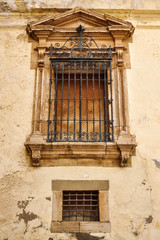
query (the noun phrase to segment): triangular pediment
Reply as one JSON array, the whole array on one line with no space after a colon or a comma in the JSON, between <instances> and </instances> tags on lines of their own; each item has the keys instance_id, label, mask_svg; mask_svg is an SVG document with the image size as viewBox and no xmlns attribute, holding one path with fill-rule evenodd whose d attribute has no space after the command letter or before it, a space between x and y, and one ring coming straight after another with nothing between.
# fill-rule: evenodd
<instances>
[{"instance_id":1,"label":"triangular pediment","mask_svg":"<svg viewBox=\"0 0 160 240\"><path fill-rule=\"evenodd\" d=\"M122 25L126 25L131 26L132 24L128 22L118 18L112 16L107 14L101 14L94 11L87 10L82 8L75 8L75 9L68 11L65 12L61 14L57 14L53 16L45 17L33 22L30 22L29 25L33 26L44 25L57 26L62 26L70 24L72 24L77 21L80 20L89 24L93 25L102 26L107 27L105 26Z\"/></svg>"},{"instance_id":2,"label":"triangular pediment","mask_svg":"<svg viewBox=\"0 0 160 240\"><path fill-rule=\"evenodd\" d=\"M74 9L67 11L63 13L54 15L55 16L50 16L44 17L38 20L28 23L27 30L28 32L32 37L36 35L34 31L44 31L53 32L53 29L58 28L66 28L79 27L77 26L82 25L85 27L103 27L107 29L112 28L118 27L119 28L124 28L131 32L132 29L134 29L133 25L130 23L121 19L112 16L107 14L101 14L97 12L80 8L74 8Z\"/></svg>"}]
</instances>

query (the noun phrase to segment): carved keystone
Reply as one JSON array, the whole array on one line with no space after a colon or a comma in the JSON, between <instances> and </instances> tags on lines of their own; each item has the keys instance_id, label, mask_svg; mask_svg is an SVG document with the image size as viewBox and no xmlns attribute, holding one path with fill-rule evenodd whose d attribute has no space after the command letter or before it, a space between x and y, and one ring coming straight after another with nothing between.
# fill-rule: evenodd
<instances>
[{"instance_id":1,"label":"carved keystone","mask_svg":"<svg viewBox=\"0 0 160 240\"><path fill-rule=\"evenodd\" d=\"M119 147L121 153L121 157L119 158L121 158L120 165L122 167L127 167L128 165L129 159L130 161L131 156L135 155L135 149L137 145L136 140L134 135L131 135L125 132L121 132L120 136L119 137L117 142L117 146Z\"/></svg>"}]
</instances>

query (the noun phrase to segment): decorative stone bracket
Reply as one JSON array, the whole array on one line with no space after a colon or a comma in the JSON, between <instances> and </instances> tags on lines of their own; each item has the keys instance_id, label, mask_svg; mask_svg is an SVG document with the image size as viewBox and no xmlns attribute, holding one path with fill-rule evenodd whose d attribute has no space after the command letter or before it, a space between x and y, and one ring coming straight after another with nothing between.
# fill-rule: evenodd
<instances>
[{"instance_id":1,"label":"decorative stone bracket","mask_svg":"<svg viewBox=\"0 0 160 240\"><path fill-rule=\"evenodd\" d=\"M137 145L135 138L135 136L134 135L130 135L125 132L122 132L118 139L117 144L117 145L119 148L121 153L120 158L120 166L123 167L127 167L129 163L130 159L132 155L135 155L135 149Z\"/></svg>"},{"instance_id":2,"label":"decorative stone bracket","mask_svg":"<svg viewBox=\"0 0 160 240\"><path fill-rule=\"evenodd\" d=\"M41 166L40 165L41 157L41 151L43 147L44 143L43 138L41 134L37 132L37 133L34 134L30 136L25 144L26 147L31 157L32 161L32 166L37 167Z\"/></svg>"},{"instance_id":3,"label":"decorative stone bracket","mask_svg":"<svg viewBox=\"0 0 160 240\"><path fill-rule=\"evenodd\" d=\"M39 68L43 68L44 66L44 59L45 55L46 47L37 47L38 49L38 58L39 56L38 61L38 66Z\"/></svg>"}]
</instances>

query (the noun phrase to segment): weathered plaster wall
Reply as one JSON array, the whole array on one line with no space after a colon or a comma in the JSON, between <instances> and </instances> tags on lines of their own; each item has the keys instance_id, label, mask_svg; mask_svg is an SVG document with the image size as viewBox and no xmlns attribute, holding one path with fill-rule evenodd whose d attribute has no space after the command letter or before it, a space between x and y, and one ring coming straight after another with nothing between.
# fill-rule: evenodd
<instances>
[{"instance_id":1,"label":"weathered plaster wall","mask_svg":"<svg viewBox=\"0 0 160 240\"><path fill-rule=\"evenodd\" d=\"M5 1L1 1L0 6L1 11L24 11L28 10L29 11L34 9L45 8L73 8L78 6L79 7L97 9L160 9L160 0L117 0L92 0L94 1L87 0L89 1L81 0L74 0L76 1L70 0L58 0L60 1L52 0L7 0Z\"/></svg>"},{"instance_id":2,"label":"weathered plaster wall","mask_svg":"<svg viewBox=\"0 0 160 240\"><path fill-rule=\"evenodd\" d=\"M39 168L32 168L30 165L30 159L25 149L24 144L26 137L31 131L31 127L34 81L35 77L35 72L30 69L30 63L31 45L28 41L25 26L28 20L40 17L40 13L36 14L2 13L0 17L0 38L1 42L0 53L0 91L1 95L0 106L0 116L1 122L0 129L1 133L0 138L0 163L1 167L0 176L0 240L77 240L97 240L101 239L108 240L160 240L160 196L159 192L160 184L160 109L159 105L160 99L159 89L160 89L159 73L160 51L159 43L160 35L160 20L157 12L153 12L148 15L131 12L131 14L121 11L120 13L115 12L116 17L119 13L123 18L132 22L136 28L130 49L132 66L131 70L127 70L129 98L129 105L131 128L131 133L136 134L138 144L136 157L132 158L133 164L132 168L71 167ZM51 197L52 199L51 182L54 179L74 179L78 180L87 179L91 180L94 179L109 180L110 184L109 198L111 229L111 234L74 235L70 234L50 234L50 228L52 209ZM23 1L7 1L9 6L12 8L17 4L23 3ZM107 8L112 1L100 1L104 4L102 8ZM33 3L38 7L45 1L37 1ZM53 7L68 7L64 2L60 4ZM158 5L159 1L152 1L153 7ZM53 4L53 1L46 1L47 4ZM28 0L25 5L32 4ZM122 1L124 5L129 1ZM147 1L141 1L144 5Z\"/></svg>"}]
</instances>

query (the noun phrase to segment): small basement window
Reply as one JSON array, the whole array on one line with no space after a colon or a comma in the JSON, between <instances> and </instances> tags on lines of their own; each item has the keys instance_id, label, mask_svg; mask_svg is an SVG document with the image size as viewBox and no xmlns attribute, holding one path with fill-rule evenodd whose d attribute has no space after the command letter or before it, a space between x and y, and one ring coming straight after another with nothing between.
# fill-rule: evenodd
<instances>
[{"instance_id":1,"label":"small basement window","mask_svg":"<svg viewBox=\"0 0 160 240\"><path fill-rule=\"evenodd\" d=\"M63 221L99 221L99 202L98 191L63 191Z\"/></svg>"},{"instance_id":2,"label":"small basement window","mask_svg":"<svg viewBox=\"0 0 160 240\"><path fill-rule=\"evenodd\" d=\"M90 180L86 181L82 180L78 181L78 180L73 181L71 180L53 180L52 183L53 196L52 215L51 232L62 233L66 233L81 232L85 233L94 232L104 232L102 233L110 232L109 212L108 201L108 197L109 181L105 180Z\"/></svg>"}]
</instances>

